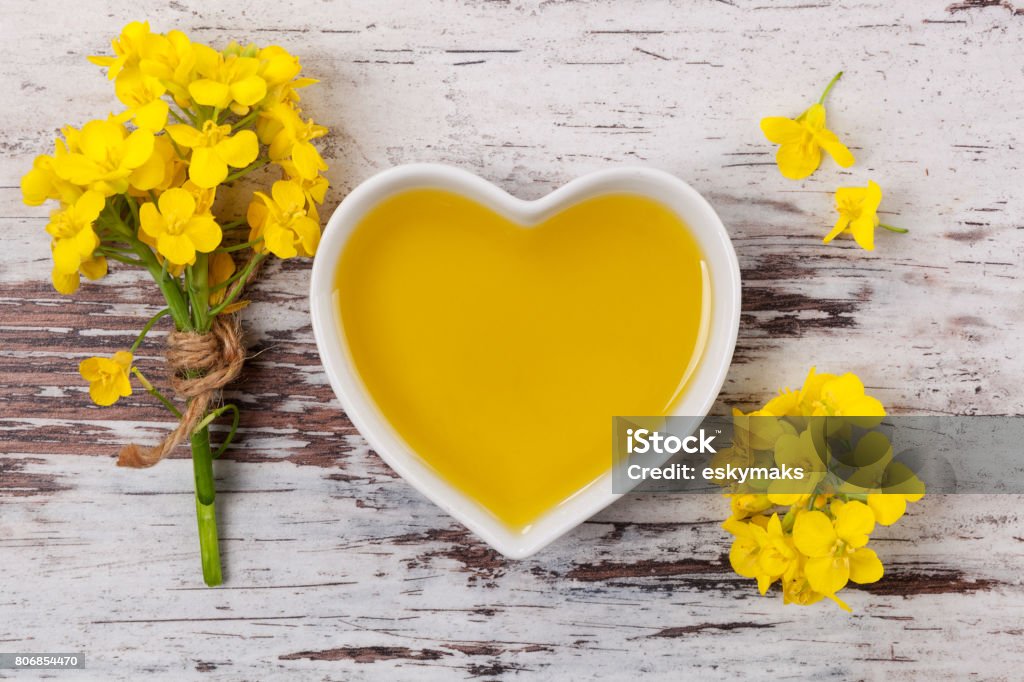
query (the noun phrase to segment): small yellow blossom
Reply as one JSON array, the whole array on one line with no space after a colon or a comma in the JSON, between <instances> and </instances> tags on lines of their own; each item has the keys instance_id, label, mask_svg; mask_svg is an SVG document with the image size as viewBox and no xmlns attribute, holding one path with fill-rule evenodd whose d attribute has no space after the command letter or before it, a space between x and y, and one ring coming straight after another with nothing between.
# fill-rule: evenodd
<instances>
[{"instance_id":1,"label":"small yellow blossom","mask_svg":"<svg viewBox=\"0 0 1024 682\"><path fill-rule=\"evenodd\" d=\"M849 231L858 245L869 251L874 249L874 229L880 226L887 230L898 233L905 233L909 230L881 223L877 213L882 197L882 190L878 184L869 180L867 187L840 187L835 194L836 208L839 216L833 228L822 241L827 244L845 231Z\"/></svg>"},{"instance_id":2,"label":"small yellow blossom","mask_svg":"<svg viewBox=\"0 0 1024 682\"><path fill-rule=\"evenodd\" d=\"M162 98L167 89L158 78L145 75L137 69L121 73L115 84L115 93L118 98L128 109L118 118L122 120L132 119L138 127L155 132L162 130L166 124L170 107Z\"/></svg>"},{"instance_id":3,"label":"small yellow blossom","mask_svg":"<svg viewBox=\"0 0 1024 682\"><path fill-rule=\"evenodd\" d=\"M141 230L156 242L157 251L171 263L177 265L193 264L197 252L207 253L214 250L220 244L222 236L221 229L209 213L196 213L196 199L187 191L180 188L172 188L161 194L156 205L151 202L144 204L140 211Z\"/></svg>"},{"instance_id":4,"label":"small yellow blossom","mask_svg":"<svg viewBox=\"0 0 1024 682\"><path fill-rule=\"evenodd\" d=\"M842 167L848 167L854 164L854 156L834 133L826 128L826 111L823 103L832 86L842 74L840 73L833 80L826 89L820 100L795 119L783 117L768 117L761 120L761 128L765 136L769 141L780 145L776 157L778 167L784 176L791 179L802 179L812 174L820 166L822 148Z\"/></svg>"},{"instance_id":5,"label":"small yellow blossom","mask_svg":"<svg viewBox=\"0 0 1024 682\"><path fill-rule=\"evenodd\" d=\"M94 229L94 224L104 206L105 200L101 193L94 191L87 191L73 204L51 213L51 217L46 229L53 239L52 246L55 272L62 274L77 273L83 261L90 260L101 242Z\"/></svg>"},{"instance_id":6,"label":"small yellow blossom","mask_svg":"<svg viewBox=\"0 0 1024 682\"><path fill-rule=\"evenodd\" d=\"M125 351L118 351L112 358L96 357L87 358L80 363L79 370L82 378L89 382L89 391L91 399L99 406L108 406L114 404L119 398L130 396L132 392L129 375L133 359L132 353Z\"/></svg>"},{"instance_id":7,"label":"small yellow blossom","mask_svg":"<svg viewBox=\"0 0 1024 682\"><path fill-rule=\"evenodd\" d=\"M145 53L139 63L139 69L146 76L158 79L171 95L177 105L185 109L192 104L188 88L193 80L196 63L195 48L187 36L181 31L173 30L158 39L150 39L147 43Z\"/></svg>"},{"instance_id":8,"label":"small yellow blossom","mask_svg":"<svg viewBox=\"0 0 1024 682\"><path fill-rule=\"evenodd\" d=\"M883 576L883 567L874 551L865 547L875 524L874 516L869 506L857 501L843 503L836 500L832 506L833 518L821 511L809 511L801 513L796 519L793 531L793 540L797 549L808 557L805 568L806 577L812 589L827 596L834 595L851 581L862 584L875 582Z\"/></svg>"},{"instance_id":9,"label":"small yellow blossom","mask_svg":"<svg viewBox=\"0 0 1024 682\"><path fill-rule=\"evenodd\" d=\"M304 121L297 110L286 104L277 104L270 108L263 117L264 126L260 128L261 139L270 144L269 153L271 160L278 162L290 159L294 167L294 172L300 177L311 180L316 178L319 172L326 170L327 165L311 141L327 134L327 127L315 124L311 119Z\"/></svg>"},{"instance_id":10,"label":"small yellow blossom","mask_svg":"<svg viewBox=\"0 0 1024 682\"><path fill-rule=\"evenodd\" d=\"M75 184L99 191L106 197L126 192L133 179L133 174L150 159L154 148L154 135L150 130L138 129L129 134L123 124L113 120L93 120L83 126L78 137L78 146L80 151L57 155L54 162L55 171L59 177Z\"/></svg>"},{"instance_id":11,"label":"small yellow blossom","mask_svg":"<svg viewBox=\"0 0 1024 682\"><path fill-rule=\"evenodd\" d=\"M248 221L251 227L250 241L262 237L264 248L283 260L297 255L310 256L314 254L320 238L319 224L307 215L305 208L306 198L300 185L294 181L281 181L274 182L270 197L260 191L255 193L259 201L254 200L249 206Z\"/></svg>"},{"instance_id":12,"label":"small yellow blossom","mask_svg":"<svg viewBox=\"0 0 1024 682\"><path fill-rule=\"evenodd\" d=\"M317 175L311 179L306 178L301 175L292 161L288 160L279 162L279 164L285 172L287 178L299 183L307 200L309 216L319 224L320 220L317 206L323 204L329 185L328 179L322 175Z\"/></svg>"},{"instance_id":13,"label":"small yellow blossom","mask_svg":"<svg viewBox=\"0 0 1024 682\"><path fill-rule=\"evenodd\" d=\"M223 109L230 107L233 112L243 116L248 112L250 107L258 103L267 95L267 82L259 75L260 63L256 58L218 52L204 45L196 45L196 70L201 77L190 84L188 90L194 101L202 105Z\"/></svg>"},{"instance_id":14,"label":"small yellow blossom","mask_svg":"<svg viewBox=\"0 0 1024 682\"><path fill-rule=\"evenodd\" d=\"M142 54L149 40L155 35L150 32L149 22L131 22L124 27L119 37L112 40L112 48L115 56L88 56L89 61L96 65L108 67L108 78L113 80L119 76L123 70L137 66L142 58Z\"/></svg>"},{"instance_id":15,"label":"small yellow blossom","mask_svg":"<svg viewBox=\"0 0 1024 682\"><path fill-rule=\"evenodd\" d=\"M105 276L108 268L106 258L102 256L93 256L81 261L77 271L68 273L61 271L54 267L51 273L51 280L55 290L64 295L74 294L80 286L80 276L84 275L91 280L98 280Z\"/></svg>"},{"instance_id":16,"label":"small yellow blossom","mask_svg":"<svg viewBox=\"0 0 1024 682\"><path fill-rule=\"evenodd\" d=\"M168 125L167 130L174 142L192 150L189 166L189 177L198 187L211 188L223 182L228 177L228 167L243 168L252 163L259 154L259 144L256 134L250 130L243 130L231 136L231 125L218 125L208 119L200 130L185 124Z\"/></svg>"}]
</instances>

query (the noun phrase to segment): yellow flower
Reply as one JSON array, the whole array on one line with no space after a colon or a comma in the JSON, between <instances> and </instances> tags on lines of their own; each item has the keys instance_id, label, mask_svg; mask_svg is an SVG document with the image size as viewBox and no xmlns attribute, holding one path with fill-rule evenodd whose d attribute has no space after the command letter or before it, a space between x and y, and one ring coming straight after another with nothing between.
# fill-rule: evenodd
<instances>
[{"instance_id":1,"label":"yellow flower","mask_svg":"<svg viewBox=\"0 0 1024 682\"><path fill-rule=\"evenodd\" d=\"M148 22L131 22L124 27L119 37L112 40L112 48L115 56L88 56L89 61L97 65L108 67L108 78L112 80L118 77L124 69L134 67L138 65L146 45L152 36Z\"/></svg>"},{"instance_id":2,"label":"yellow flower","mask_svg":"<svg viewBox=\"0 0 1024 682\"><path fill-rule=\"evenodd\" d=\"M777 165L784 176L791 179L802 179L812 174L820 166L822 148L842 167L850 167L854 162L853 155L834 133L826 128L826 111L823 103L826 96L842 73L840 72L828 86L818 102L814 104L795 120L783 117L768 117L761 120L761 129L768 140L780 145L776 157Z\"/></svg>"},{"instance_id":3,"label":"yellow flower","mask_svg":"<svg viewBox=\"0 0 1024 682\"><path fill-rule=\"evenodd\" d=\"M300 175L294 163L289 160L279 162L288 179L298 182L302 189L308 203L308 215L319 224L320 220L317 205L322 205L329 187L329 182L325 176L317 175L310 180Z\"/></svg>"},{"instance_id":4,"label":"yellow flower","mask_svg":"<svg viewBox=\"0 0 1024 682\"><path fill-rule=\"evenodd\" d=\"M837 500L832 503L833 518L820 511L806 511L797 516L793 530L793 538L796 548L808 557L805 567L806 576L811 588L827 596L833 595L847 585L850 580L860 584L876 582L883 576L883 567L874 551L865 547L875 524L875 518L869 506L857 501L842 503Z\"/></svg>"},{"instance_id":5,"label":"yellow flower","mask_svg":"<svg viewBox=\"0 0 1024 682\"><path fill-rule=\"evenodd\" d=\"M83 261L90 260L101 242L94 229L94 224L105 204L103 195L95 191L87 191L73 204L53 212L46 229L53 239L52 246L54 261L54 272L66 275L78 272Z\"/></svg>"},{"instance_id":6,"label":"yellow flower","mask_svg":"<svg viewBox=\"0 0 1024 682\"><path fill-rule=\"evenodd\" d=\"M260 67L259 74L266 82L268 91L264 106L274 103L283 103L293 105L299 101L300 97L296 90L317 83L317 79L307 78L297 78L302 68L299 59L279 46L273 45L259 50Z\"/></svg>"},{"instance_id":7,"label":"yellow flower","mask_svg":"<svg viewBox=\"0 0 1024 682\"><path fill-rule=\"evenodd\" d=\"M204 123L202 130L183 124L167 126L167 131L176 143L192 150L189 166L189 177L198 187L211 188L223 182L228 177L228 167L243 168L252 163L259 155L259 145L257 137L251 130L243 130L231 136L231 126L226 124L220 126L209 120Z\"/></svg>"},{"instance_id":8,"label":"yellow flower","mask_svg":"<svg viewBox=\"0 0 1024 682\"><path fill-rule=\"evenodd\" d=\"M267 83L258 74L260 63L256 58L218 52L205 45L195 45L196 58L196 70L201 77L190 84L188 90L193 100L199 104L222 109L230 107L233 112L239 115L245 115L250 107L261 101L267 94Z\"/></svg>"},{"instance_id":9,"label":"yellow flower","mask_svg":"<svg viewBox=\"0 0 1024 682\"><path fill-rule=\"evenodd\" d=\"M908 502L917 502L923 497L923 493L904 494L900 493L876 493L867 495L867 504L872 511L878 524L885 526L892 525L904 515Z\"/></svg>"},{"instance_id":10,"label":"yellow flower","mask_svg":"<svg viewBox=\"0 0 1024 682\"><path fill-rule=\"evenodd\" d=\"M180 31L172 30L165 35L148 41L145 52L139 63L139 70L146 76L158 79L181 108L188 108L192 102L187 88L193 80L196 61L195 49L188 37Z\"/></svg>"},{"instance_id":11,"label":"yellow flower","mask_svg":"<svg viewBox=\"0 0 1024 682\"><path fill-rule=\"evenodd\" d=\"M262 192L254 193L260 201L255 200L250 204L247 217L251 228L250 241L263 237L263 247L280 258L285 259L300 255L309 257L314 254L320 238L319 224L307 215L305 208L305 197L301 187L297 182L281 180L273 184L270 198Z\"/></svg>"},{"instance_id":12,"label":"yellow flower","mask_svg":"<svg viewBox=\"0 0 1024 682\"><path fill-rule=\"evenodd\" d=\"M119 351L112 358L96 357L90 357L80 363L79 370L82 377L90 384L89 391L91 399L99 406L108 406L114 404L119 398L130 396L132 392L129 375L133 358L131 352Z\"/></svg>"},{"instance_id":13,"label":"yellow flower","mask_svg":"<svg viewBox=\"0 0 1024 682\"><path fill-rule=\"evenodd\" d=\"M139 198L149 198L149 191L159 193L173 186L180 186L184 182L187 165L176 152L169 136L165 135L155 136L153 151L149 159L132 174L130 193Z\"/></svg>"},{"instance_id":14,"label":"yellow flower","mask_svg":"<svg viewBox=\"0 0 1024 682\"><path fill-rule=\"evenodd\" d=\"M732 519L741 520L765 510L773 506L767 495L745 493L743 494L735 494L729 495L732 515Z\"/></svg>"},{"instance_id":15,"label":"yellow flower","mask_svg":"<svg viewBox=\"0 0 1024 682\"><path fill-rule=\"evenodd\" d=\"M886 413L881 402L874 398L865 394L864 386L860 379L853 373L847 373L840 376L830 378L820 384L820 393L817 400L813 401L811 415L816 416L877 417L884 417ZM878 423L874 422L872 426Z\"/></svg>"},{"instance_id":16,"label":"yellow flower","mask_svg":"<svg viewBox=\"0 0 1024 682\"><path fill-rule=\"evenodd\" d=\"M133 119L137 127L156 132L166 125L169 109L168 103L161 98L167 90L158 78L145 75L136 68L122 73L115 83L115 95L129 109L119 118L124 120Z\"/></svg>"},{"instance_id":17,"label":"yellow flower","mask_svg":"<svg viewBox=\"0 0 1024 682\"><path fill-rule=\"evenodd\" d=\"M328 134L328 128L316 124L310 119L303 121L298 111L286 104L275 104L261 117L260 136L262 140L270 145L269 153L271 160L278 162L290 159L294 167L294 173L303 178L311 180L315 179L319 172L327 169L327 165L310 141Z\"/></svg>"},{"instance_id":18,"label":"yellow flower","mask_svg":"<svg viewBox=\"0 0 1024 682\"><path fill-rule=\"evenodd\" d=\"M786 433L779 436L774 446L774 458L777 465L803 470L804 476L802 480L779 480L771 481L767 490L768 499L774 504L783 505L793 505L807 498L824 479L828 471L828 448L822 443L816 443L811 428L807 428L798 435Z\"/></svg>"},{"instance_id":19,"label":"yellow flower","mask_svg":"<svg viewBox=\"0 0 1024 682\"><path fill-rule=\"evenodd\" d=\"M37 206L49 199L58 199L66 203L71 203L76 200L82 191L80 187L63 179L57 174L55 164L55 157L47 155L39 155L34 159L32 168L22 177L20 185L24 204L31 206ZM56 146L61 147L65 144L58 139Z\"/></svg>"},{"instance_id":20,"label":"yellow flower","mask_svg":"<svg viewBox=\"0 0 1024 682\"><path fill-rule=\"evenodd\" d=\"M124 125L114 120L94 120L84 125L78 136L79 151L56 155L54 167L58 176L72 183L98 191L107 196L123 193L128 189L133 179L137 178L136 171L150 159L154 148L154 135L150 130L138 129L129 134Z\"/></svg>"},{"instance_id":21,"label":"yellow flower","mask_svg":"<svg viewBox=\"0 0 1024 682\"><path fill-rule=\"evenodd\" d=\"M82 260L77 271L69 273L63 272L54 267L51 273L51 280L55 290L64 295L70 295L76 292L80 285L80 276L84 275L91 280L97 280L107 275L107 262L104 256L94 256L89 258Z\"/></svg>"},{"instance_id":22,"label":"yellow flower","mask_svg":"<svg viewBox=\"0 0 1024 682\"><path fill-rule=\"evenodd\" d=\"M222 231L210 213L196 213L196 199L187 191L180 188L173 188L164 192L159 198L157 206L150 202L143 205L140 211L141 228L149 238L155 240L158 253L165 257L172 265L194 264L196 252L207 253L214 250L221 243Z\"/></svg>"},{"instance_id":23,"label":"yellow flower","mask_svg":"<svg viewBox=\"0 0 1024 682\"><path fill-rule=\"evenodd\" d=\"M879 226L889 231L899 233L908 233L907 229L892 226L880 222L877 213L882 197L882 190L878 184L869 180L867 187L840 187L835 194L836 206L839 216L833 228L823 240L826 244L845 231L849 231L858 245L869 251L874 249L874 229Z\"/></svg>"}]
</instances>

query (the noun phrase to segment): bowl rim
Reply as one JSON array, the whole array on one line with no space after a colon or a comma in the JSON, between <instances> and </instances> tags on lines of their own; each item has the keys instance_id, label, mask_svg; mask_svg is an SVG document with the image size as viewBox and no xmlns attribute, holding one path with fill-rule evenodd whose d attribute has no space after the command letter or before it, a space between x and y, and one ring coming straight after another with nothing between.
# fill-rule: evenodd
<instances>
[{"instance_id":1,"label":"bowl rim","mask_svg":"<svg viewBox=\"0 0 1024 682\"><path fill-rule=\"evenodd\" d=\"M442 164L417 163L396 166L375 174L355 187L336 208L325 227L312 267L309 302L314 336L324 369L341 406L359 432L388 465L426 497L507 558L522 559L537 552L621 497L621 493L612 493L610 470L521 531L506 527L484 507L439 476L400 437L375 404L357 372L349 354L334 290L335 273L346 242L364 215L386 197L415 188L434 188L457 192L524 226L531 226L572 205L601 194L622 192L646 195L671 209L684 221L701 248L709 272L712 305L710 325L703 353L671 415L705 417L715 402L729 370L738 334L741 296L740 271L735 251L722 221L706 199L684 181L664 171L638 166L619 166L582 175L537 200L522 200L468 170Z\"/></svg>"}]
</instances>

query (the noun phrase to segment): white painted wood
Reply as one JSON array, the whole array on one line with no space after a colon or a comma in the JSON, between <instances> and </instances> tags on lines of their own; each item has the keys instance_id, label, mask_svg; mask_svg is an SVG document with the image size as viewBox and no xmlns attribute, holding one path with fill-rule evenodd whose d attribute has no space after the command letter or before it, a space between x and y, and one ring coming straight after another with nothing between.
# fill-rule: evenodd
<instances>
[{"instance_id":1,"label":"white painted wood","mask_svg":"<svg viewBox=\"0 0 1024 682\"><path fill-rule=\"evenodd\" d=\"M1024 91L1024 14L1009 3L618 2L404 2L172 3L79 1L58 3L9 2L0 6L0 145L0 459L0 651L85 651L88 668L79 679L192 678L210 674L226 679L548 678L626 677L640 670L656 678L1016 679L1022 662L1023 546L1019 497L929 497L876 541L889 575L871 591L850 591L853 617L830 607L786 608L728 570L721 499L629 497L530 562L502 561L390 473L338 412L317 361L306 310L307 263L269 267L245 316L258 355L231 396L246 406L242 441L217 468L227 586L213 591L200 587L189 464L179 458L147 471L117 470L111 456L128 437L157 439L167 421L141 397L104 411L90 407L75 369L79 358L126 344L158 301L148 279L119 272L68 301L49 290L45 210L21 206L17 180L60 125L106 114L115 104L108 82L84 57L102 51L126 20L148 18L156 29L182 28L199 40L278 43L302 56L308 72L324 81L305 96L309 112L333 129L323 148L331 166L331 207L359 180L396 163L431 160L462 165L524 198L538 197L578 174L620 163L644 163L674 172L710 197L733 236L744 268L745 314L736 361L721 402L750 408L781 385L798 385L812 362L824 371L857 371L891 409L909 413L1024 413L1021 285L1024 215L1019 205ZM811 179L794 183L779 176L756 123L764 115L799 113L840 68L847 72L830 97L830 126L851 144L859 163L846 171L827 161ZM908 237L879 233L877 251L866 255L848 241L819 244L833 220L831 192L872 178L883 186L885 219L913 230ZM155 363L160 348L151 343L141 357Z\"/></svg>"}]
</instances>

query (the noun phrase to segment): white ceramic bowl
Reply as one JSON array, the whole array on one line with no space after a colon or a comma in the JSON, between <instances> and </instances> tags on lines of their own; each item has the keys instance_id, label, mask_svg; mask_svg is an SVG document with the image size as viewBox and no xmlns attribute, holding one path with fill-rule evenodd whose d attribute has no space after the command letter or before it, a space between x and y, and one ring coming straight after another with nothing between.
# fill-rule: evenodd
<instances>
[{"instance_id":1,"label":"white ceramic bowl","mask_svg":"<svg viewBox=\"0 0 1024 682\"><path fill-rule=\"evenodd\" d=\"M376 452L409 483L502 554L517 559L530 556L620 497L612 492L611 471L521 532L513 531L494 518L487 510L437 475L400 437L372 400L351 359L334 292L335 273L343 250L356 225L371 208L390 195L414 188L437 188L459 193L522 225L532 225L578 202L601 194L623 192L645 195L674 210L689 227L703 252L710 274L712 310L708 338L703 355L673 414L681 416L704 416L710 410L724 382L736 342L740 311L740 277L736 256L722 222L707 201L686 183L662 171L629 167L599 171L574 180L540 200L528 201L518 199L470 172L439 164L410 164L384 171L363 182L345 198L328 222L313 264L310 301L313 328L322 361L334 390L350 419Z\"/></svg>"}]
</instances>

